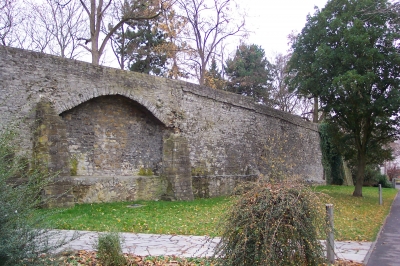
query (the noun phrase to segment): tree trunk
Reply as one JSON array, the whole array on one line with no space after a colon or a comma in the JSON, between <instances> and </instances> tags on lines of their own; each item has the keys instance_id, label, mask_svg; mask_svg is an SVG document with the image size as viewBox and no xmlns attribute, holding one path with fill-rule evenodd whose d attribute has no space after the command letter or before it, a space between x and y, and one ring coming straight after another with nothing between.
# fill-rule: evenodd
<instances>
[{"instance_id":1,"label":"tree trunk","mask_svg":"<svg viewBox=\"0 0 400 266\"><path fill-rule=\"evenodd\" d=\"M96 26L94 26L94 31L91 35L91 48L92 60L92 64L97 65L99 65L100 57L101 55L99 49L99 28L96 28Z\"/></svg>"},{"instance_id":2,"label":"tree trunk","mask_svg":"<svg viewBox=\"0 0 400 266\"><path fill-rule=\"evenodd\" d=\"M318 123L319 122L318 119L319 121L318 114L318 97L314 97L314 104L313 117L313 121L314 123Z\"/></svg>"},{"instance_id":3,"label":"tree trunk","mask_svg":"<svg viewBox=\"0 0 400 266\"><path fill-rule=\"evenodd\" d=\"M100 57L99 51L97 50L93 50L92 48L92 64L97 65L99 65Z\"/></svg>"},{"instance_id":4,"label":"tree trunk","mask_svg":"<svg viewBox=\"0 0 400 266\"><path fill-rule=\"evenodd\" d=\"M353 193L353 196L358 197L362 197L362 189L364 180L364 176L366 164L366 152L360 151L358 151L357 170L356 180L355 189Z\"/></svg>"},{"instance_id":5,"label":"tree trunk","mask_svg":"<svg viewBox=\"0 0 400 266\"><path fill-rule=\"evenodd\" d=\"M200 69L199 85L202 86L205 84L205 66Z\"/></svg>"}]
</instances>

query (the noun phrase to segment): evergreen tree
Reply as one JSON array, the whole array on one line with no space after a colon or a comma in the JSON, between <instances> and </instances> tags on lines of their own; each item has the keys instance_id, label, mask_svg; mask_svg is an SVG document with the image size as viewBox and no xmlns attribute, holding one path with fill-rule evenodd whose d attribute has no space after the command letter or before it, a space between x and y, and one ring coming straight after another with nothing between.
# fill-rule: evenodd
<instances>
[{"instance_id":1,"label":"evergreen tree","mask_svg":"<svg viewBox=\"0 0 400 266\"><path fill-rule=\"evenodd\" d=\"M158 29L156 25L152 25L152 21L146 20L148 21L139 21L133 25L133 29L128 36L130 35L132 52L130 56L130 62L129 69L132 71L155 75L162 76L166 70L166 66L167 58L166 54L161 52L156 47L161 45L165 42L165 38L163 32Z\"/></svg>"},{"instance_id":2,"label":"evergreen tree","mask_svg":"<svg viewBox=\"0 0 400 266\"><path fill-rule=\"evenodd\" d=\"M81 45L92 54L92 63L98 66L101 57L108 42L116 32L120 29L123 24L137 22L145 20L152 20L158 17L164 8L164 3L157 0L137 0L115 1L111 0L107 1L99 0L101 1L92 0L88 1L80 0L79 2L82 6L86 14L89 21L89 30L90 36L87 38L83 38L79 37L79 40L86 42ZM108 30L103 28L104 22L110 19L110 13L118 14L119 12L114 9L114 13L110 11L112 6L122 10L122 15L115 17L117 23L115 25L109 24ZM101 33L104 33L103 38Z\"/></svg>"},{"instance_id":3,"label":"evergreen tree","mask_svg":"<svg viewBox=\"0 0 400 266\"><path fill-rule=\"evenodd\" d=\"M290 81L291 89L307 96L318 97L321 101L321 107L326 114L328 122L337 127L337 135L345 153L346 159L355 158L357 172L354 196L362 196L362 188L366 164L372 159L373 151L377 151L381 154L385 154L385 145L396 138L398 130L400 106L399 79L400 72L399 39L399 25L393 20L397 17L393 12L371 14L376 10L390 10L391 4L386 0L330 0L322 10L317 10L314 15L308 17L306 25L293 45L293 54L289 64L289 71L293 77Z\"/></svg>"},{"instance_id":4,"label":"evergreen tree","mask_svg":"<svg viewBox=\"0 0 400 266\"><path fill-rule=\"evenodd\" d=\"M161 76L166 72L167 68L166 66L168 58L167 53L160 47L166 44L165 34L158 28L157 21L149 20L143 20L128 24L128 27L122 27L114 36L114 42L117 43L117 47L116 51L119 55L119 59L121 68L125 66L125 62L127 62L127 67L132 71Z\"/></svg>"},{"instance_id":5,"label":"evergreen tree","mask_svg":"<svg viewBox=\"0 0 400 266\"><path fill-rule=\"evenodd\" d=\"M211 64L210 69L206 72L205 79L205 86L215 89L219 89L223 90L225 87L226 82L222 77L221 71L219 70L218 69L217 64L215 58L213 58Z\"/></svg>"},{"instance_id":6,"label":"evergreen tree","mask_svg":"<svg viewBox=\"0 0 400 266\"><path fill-rule=\"evenodd\" d=\"M269 84L271 81L271 65L265 57L265 52L260 46L253 44L250 45L242 44L237 49L234 58L226 60L226 66L225 71L229 79L227 86L227 90L233 92L252 97L255 101L260 102L267 103L269 97L268 92Z\"/></svg>"}]
</instances>

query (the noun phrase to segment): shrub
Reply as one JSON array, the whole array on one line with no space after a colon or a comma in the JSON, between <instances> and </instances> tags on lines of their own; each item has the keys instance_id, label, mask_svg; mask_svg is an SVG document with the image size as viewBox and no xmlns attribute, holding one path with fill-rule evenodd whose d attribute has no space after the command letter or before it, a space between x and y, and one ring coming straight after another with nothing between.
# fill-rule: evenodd
<instances>
[{"instance_id":1,"label":"shrub","mask_svg":"<svg viewBox=\"0 0 400 266\"><path fill-rule=\"evenodd\" d=\"M381 174L379 167L374 165L367 165L365 170L364 181L364 186L377 186L380 184L385 188L391 188L392 186L390 182L388 180L386 175Z\"/></svg>"},{"instance_id":2,"label":"shrub","mask_svg":"<svg viewBox=\"0 0 400 266\"><path fill-rule=\"evenodd\" d=\"M115 266L124 265L127 263L126 259L122 253L120 234L112 232L111 233L107 233L99 235L98 242L95 246L95 248L97 251L97 256L99 260L103 266Z\"/></svg>"},{"instance_id":3,"label":"shrub","mask_svg":"<svg viewBox=\"0 0 400 266\"><path fill-rule=\"evenodd\" d=\"M382 174L378 174L380 175L377 178L377 185L381 184L382 188L391 188L393 187L391 183L388 180L387 176Z\"/></svg>"},{"instance_id":4,"label":"shrub","mask_svg":"<svg viewBox=\"0 0 400 266\"><path fill-rule=\"evenodd\" d=\"M324 170L325 177L328 184L342 185L344 181L345 176L342 156L335 142L334 135L335 130L332 125L326 122L322 122L324 123L319 124L319 129L321 140L320 142L322 154L322 163Z\"/></svg>"},{"instance_id":5,"label":"shrub","mask_svg":"<svg viewBox=\"0 0 400 266\"><path fill-rule=\"evenodd\" d=\"M22 153L18 152L17 145L15 145L17 134L11 131L0 132L0 238L0 265L37 265L41 254L49 252L57 248L61 245L65 244L65 241L55 241L51 242L50 239L54 240L56 233L51 233L47 228L51 228L47 223L47 217L52 213L37 215L34 211L41 203L41 191L53 179L50 175L29 167L29 160Z\"/></svg>"},{"instance_id":6,"label":"shrub","mask_svg":"<svg viewBox=\"0 0 400 266\"><path fill-rule=\"evenodd\" d=\"M220 265L318 265L323 262L323 250L318 238L318 230L324 229L325 222L321 207L317 200L316 193L305 187L290 187L279 185L271 185L264 183L258 183L251 190L244 193L233 206L229 213L223 226L222 240L216 250L216 256L221 256Z\"/></svg>"}]
</instances>

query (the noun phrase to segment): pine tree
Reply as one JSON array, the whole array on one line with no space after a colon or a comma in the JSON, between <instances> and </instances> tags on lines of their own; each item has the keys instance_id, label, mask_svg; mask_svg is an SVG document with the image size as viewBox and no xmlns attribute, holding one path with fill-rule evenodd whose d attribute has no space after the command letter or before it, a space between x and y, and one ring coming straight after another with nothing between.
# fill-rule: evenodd
<instances>
[{"instance_id":1,"label":"pine tree","mask_svg":"<svg viewBox=\"0 0 400 266\"><path fill-rule=\"evenodd\" d=\"M130 26L131 30L128 27L126 36L129 41L129 47L126 48L131 52L128 54L130 63L128 68L132 71L162 76L166 70L166 66L167 58L166 54L157 50L157 46L162 45L165 41L164 33L157 28L157 23L148 20L146 21L139 21Z\"/></svg>"},{"instance_id":2,"label":"pine tree","mask_svg":"<svg viewBox=\"0 0 400 266\"><path fill-rule=\"evenodd\" d=\"M206 73L205 80L205 86L215 89L219 89L223 90L225 88L226 82L222 77L221 71L219 70L218 69L216 60L213 57L210 68Z\"/></svg>"},{"instance_id":3,"label":"pine tree","mask_svg":"<svg viewBox=\"0 0 400 266\"><path fill-rule=\"evenodd\" d=\"M260 46L253 44L251 45L241 44L237 49L236 53L233 59L228 59L226 62L226 66L225 71L229 79L227 90L233 92L251 97L258 102L268 103L269 94L268 93L269 84L271 81L271 65L265 57L265 52Z\"/></svg>"}]
</instances>

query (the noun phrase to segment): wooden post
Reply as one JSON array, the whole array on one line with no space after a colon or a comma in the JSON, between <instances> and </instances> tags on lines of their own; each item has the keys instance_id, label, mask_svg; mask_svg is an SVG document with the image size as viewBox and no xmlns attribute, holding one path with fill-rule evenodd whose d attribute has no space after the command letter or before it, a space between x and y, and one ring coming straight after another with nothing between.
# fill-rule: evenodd
<instances>
[{"instance_id":1,"label":"wooden post","mask_svg":"<svg viewBox=\"0 0 400 266\"><path fill-rule=\"evenodd\" d=\"M328 228L327 239L326 243L327 257L328 262L333 264L335 260L334 249L334 230L333 211L333 204L326 204L326 216Z\"/></svg>"},{"instance_id":2,"label":"wooden post","mask_svg":"<svg viewBox=\"0 0 400 266\"><path fill-rule=\"evenodd\" d=\"M379 186L379 204L382 205L383 204L382 197L382 187L380 183Z\"/></svg>"}]
</instances>

